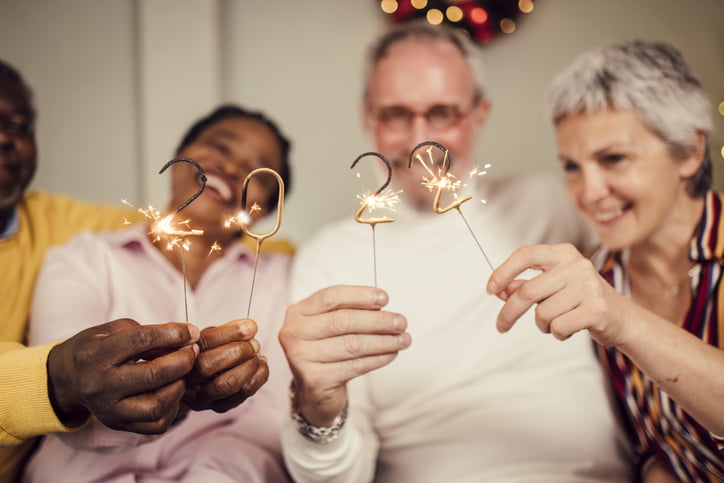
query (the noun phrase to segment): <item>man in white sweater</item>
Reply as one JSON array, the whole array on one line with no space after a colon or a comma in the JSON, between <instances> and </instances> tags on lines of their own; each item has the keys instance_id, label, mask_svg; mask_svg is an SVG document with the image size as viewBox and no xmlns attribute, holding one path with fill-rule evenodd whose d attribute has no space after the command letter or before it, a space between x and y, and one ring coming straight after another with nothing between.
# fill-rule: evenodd
<instances>
[{"instance_id":1,"label":"man in white sweater","mask_svg":"<svg viewBox=\"0 0 724 483\"><path fill-rule=\"evenodd\" d=\"M437 215L432 209L434 192L422 186L420 170L408 168L409 153L419 142L434 141L449 149L450 171L461 180L473 166L474 143L486 121L490 107L483 88L479 54L467 36L443 26L410 23L386 34L371 49L362 108L362 124L378 151L392 161L394 190L403 190L394 223L379 224L375 232L378 289L370 286L374 278L370 228L349 218L325 228L299 251L293 275L291 305L280 338L294 375L292 386L292 416L283 430L283 448L288 469L297 481L358 482L508 482L626 481L629 467L618 451L616 427L590 341L584 333L563 343L539 333L531 316L505 336L495 331L495 319L502 303L484 293L490 269L456 210ZM571 208L548 178L503 179L464 189L473 199L459 207L494 265L522 244L567 241L585 245L586 235Z\"/></svg>"}]
</instances>

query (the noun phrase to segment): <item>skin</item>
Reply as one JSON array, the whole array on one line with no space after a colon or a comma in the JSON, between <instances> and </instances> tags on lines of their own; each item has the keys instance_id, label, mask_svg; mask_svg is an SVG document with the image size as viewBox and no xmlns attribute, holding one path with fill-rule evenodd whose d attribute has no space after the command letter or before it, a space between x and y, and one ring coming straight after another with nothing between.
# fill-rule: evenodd
<instances>
[{"instance_id":1,"label":"skin","mask_svg":"<svg viewBox=\"0 0 724 483\"><path fill-rule=\"evenodd\" d=\"M252 170L261 167L269 167L279 172L282 165L282 152L274 133L266 126L255 120L239 117L222 120L206 128L195 141L178 154L197 161L208 177L214 177L216 182L209 181L203 193L178 215L194 228L203 230L204 234L191 240L190 250L185 253L186 273L191 289L195 288L208 267L220 256L219 252L209 253L209 248L215 241L223 249L238 241L238 233L223 226L226 217L239 211L243 181ZM258 325L251 319L240 319L202 330L199 343L200 351L194 368L186 379L186 390L183 402L193 410L211 409L222 413L237 406L250 397L268 380L269 372L267 360L260 353L260 346L255 338ZM189 163L179 162L172 166L172 198L169 204L169 211L173 210L197 191L201 185L197 169ZM248 205L257 202L263 206L276 182L271 176L259 176L248 187ZM155 244L156 248L181 272L182 268L178 250L167 251L164 244ZM263 210L252 215L255 220L264 214Z\"/></svg>"},{"instance_id":2,"label":"skin","mask_svg":"<svg viewBox=\"0 0 724 483\"><path fill-rule=\"evenodd\" d=\"M419 170L407 168L410 151L422 141L436 141L447 147L453 155L451 171L460 177L471 168L475 140L481 131L489 111L489 103L482 101L472 107L475 91L471 72L461 53L449 43L406 39L393 45L372 71L366 87L367 98L361 107L362 126L372 142L376 151L386 156L393 164L394 190L404 189L404 202L416 210L431 211L434 193L420 185L421 177ZM297 409L308 422L317 426L330 426L347 402L347 381L389 364L412 343L404 316L381 310L388 302L388 295L380 289L360 286L333 286L321 290L290 307L279 335L294 377ZM432 130L422 115L415 116L410 131L394 132L377 123L371 114L371 109L390 106L401 106L419 114L438 104L453 104L469 114L452 127L439 132Z\"/></svg>"},{"instance_id":3,"label":"skin","mask_svg":"<svg viewBox=\"0 0 724 483\"><path fill-rule=\"evenodd\" d=\"M57 345L50 351L46 365L48 378L49 399L59 419L67 425L74 426L83 423L89 414L93 414L110 427L144 433L158 433L167 429L176 417L185 385L183 378L193 367L198 347L194 346L200 335L195 327L171 323L144 327L129 319L121 319L87 329ZM37 163L37 154L34 130L34 112L31 102L15 84L0 80L0 118L30 129L15 129L15 133L0 128L0 229L4 229L12 213L33 178ZM136 360L144 356L150 360L146 363L136 364ZM152 353L162 354L150 361Z\"/></svg>"},{"instance_id":4,"label":"skin","mask_svg":"<svg viewBox=\"0 0 724 483\"><path fill-rule=\"evenodd\" d=\"M0 128L0 230L5 228L10 216L32 179L36 168L36 146L33 132L34 122L33 110L29 100L25 98L17 87L9 83L0 81L0 117L20 125L28 126L30 130L28 134L15 135Z\"/></svg>"},{"instance_id":5,"label":"skin","mask_svg":"<svg viewBox=\"0 0 724 483\"><path fill-rule=\"evenodd\" d=\"M724 352L708 344L678 326L690 302L688 283L683 283L679 294L662 297L662 293L671 294L671 287L689 278L688 243L702 214L703 200L691 198L686 192L686 181L700 166L705 146L703 136L697 136L698 149L685 159L673 157L662 140L645 126L633 113L605 110L594 113L569 116L556 125L559 153L566 175L567 188L573 202L592 225L605 245L613 249L629 248L630 252L629 271L632 297L628 298L618 293L598 274L593 265L569 245L527 246L516 250L490 277L487 288L489 293L498 295L505 303L498 316L497 327L502 332L508 331L525 311L535 305L536 323L540 330L562 340L581 330L588 330L593 339L604 346L615 346L705 427L716 434L724 434L724 418L719 404L724 396ZM522 272L530 267L541 273L528 281L516 279Z\"/></svg>"},{"instance_id":6,"label":"skin","mask_svg":"<svg viewBox=\"0 0 724 483\"><path fill-rule=\"evenodd\" d=\"M404 190L403 202L420 211L429 211L434 193L421 185L422 172L419 163L415 161L412 169L407 168L411 150L420 143L426 141L435 141L446 147L452 155L451 173L462 179L472 169L475 141L481 133L489 113L489 102L481 101L474 105L475 89L471 71L462 54L450 43L437 41L406 39L392 45L387 55L380 60L369 76L367 90L367 102L361 105L361 120L364 131L375 147L376 151L386 156L393 165L393 181L396 190ZM455 105L463 112L471 112L456 124L444 130L433 130L422 115L416 115L409 130L397 131L390 130L376 121L372 115L372 109L393 106L404 107L415 113L425 113L433 105Z\"/></svg>"}]
</instances>

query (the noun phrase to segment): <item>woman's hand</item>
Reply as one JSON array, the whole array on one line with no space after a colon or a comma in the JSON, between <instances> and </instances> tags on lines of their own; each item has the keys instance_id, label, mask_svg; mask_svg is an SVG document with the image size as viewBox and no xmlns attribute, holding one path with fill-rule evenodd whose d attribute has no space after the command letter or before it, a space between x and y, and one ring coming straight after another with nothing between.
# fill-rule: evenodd
<instances>
[{"instance_id":1,"label":"woman's hand","mask_svg":"<svg viewBox=\"0 0 724 483\"><path fill-rule=\"evenodd\" d=\"M497 318L497 327L500 332L507 332L526 311L535 305L535 320L538 327L543 333L550 333L558 339L563 340L584 329L588 329L592 337L601 345L612 346L621 343L625 335L624 314L631 302L614 290L606 280L602 278L590 261L581 255L576 248L569 244L524 246L518 249L492 273L487 286L487 291L506 301ZM516 278L528 269L539 270L540 274L528 280Z\"/></svg>"}]
</instances>

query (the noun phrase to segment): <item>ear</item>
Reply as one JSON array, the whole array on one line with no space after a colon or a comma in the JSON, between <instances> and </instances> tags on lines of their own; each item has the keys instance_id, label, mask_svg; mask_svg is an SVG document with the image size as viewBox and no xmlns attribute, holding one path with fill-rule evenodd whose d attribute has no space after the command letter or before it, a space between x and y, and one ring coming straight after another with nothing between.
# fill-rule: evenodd
<instances>
[{"instance_id":1,"label":"ear","mask_svg":"<svg viewBox=\"0 0 724 483\"><path fill-rule=\"evenodd\" d=\"M488 117L490 113L491 105L490 101L484 98L485 99L480 100L473 110L471 114L474 127L477 132L482 131L487 121Z\"/></svg>"},{"instance_id":2,"label":"ear","mask_svg":"<svg viewBox=\"0 0 724 483\"><path fill-rule=\"evenodd\" d=\"M374 145L374 122L371 114L369 105L363 100L359 105L359 109L360 121L364 135L366 140L370 145Z\"/></svg>"},{"instance_id":3,"label":"ear","mask_svg":"<svg viewBox=\"0 0 724 483\"><path fill-rule=\"evenodd\" d=\"M687 179L692 177L700 168L703 162L705 151L707 148L705 135L701 133L696 133L696 140L694 148L694 152L687 157L681 160L681 163L679 167L679 174L682 179Z\"/></svg>"}]
</instances>

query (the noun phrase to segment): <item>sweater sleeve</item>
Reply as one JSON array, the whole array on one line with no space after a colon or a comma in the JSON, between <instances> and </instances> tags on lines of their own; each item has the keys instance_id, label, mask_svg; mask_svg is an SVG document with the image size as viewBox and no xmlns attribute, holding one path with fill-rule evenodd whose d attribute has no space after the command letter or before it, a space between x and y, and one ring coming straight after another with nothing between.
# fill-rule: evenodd
<instances>
[{"instance_id":1,"label":"sweater sleeve","mask_svg":"<svg viewBox=\"0 0 724 483\"><path fill-rule=\"evenodd\" d=\"M0 372L3 376L0 380L0 446L11 446L19 444L32 437L51 432L64 432L73 429L62 424L55 414L48 396L46 363L48 355L54 344L32 347L25 347L17 343L0 342Z\"/></svg>"}]
</instances>

